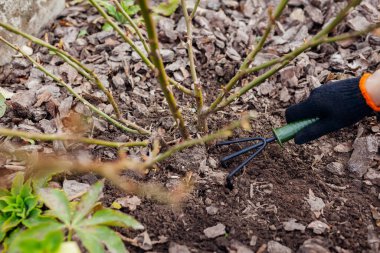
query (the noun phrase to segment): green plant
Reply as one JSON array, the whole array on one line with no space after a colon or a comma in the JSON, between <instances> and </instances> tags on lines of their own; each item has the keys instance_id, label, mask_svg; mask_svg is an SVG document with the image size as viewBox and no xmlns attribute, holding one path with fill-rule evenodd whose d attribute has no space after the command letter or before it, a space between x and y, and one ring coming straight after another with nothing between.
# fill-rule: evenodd
<instances>
[{"instance_id":1,"label":"green plant","mask_svg":"<svg viewBox=\"0 0 380 253\"><path fill-rule=\"evenodd\" d=\"M98 3L106 9L108 14L114 18L118 22L122 24L125 24L130 21L119 11L117 9L111 2L110 0L97 0ZM130 16L137 14L140 9L138 5L136 5L134 0L121 0L120 4L123 10L124 11ZM107 22L103 25L102 29L106 31L110 31L114 28Z\"/></svg>"},{"instance_id":2,"label":"green plant","mask_svg":"<svg viewBox=\"0 0 380 253\"><path fill-rule=\"evenodd\" d=\"M117 1L111 0L97 0L98 3L105 8L108 14L112 17L119 23L129 25L133 25L133 23L141 23L142 19L138 17L134 21L129 17L136 15L140 10L140 5L135 4L135 0L121 0L120 3L122 10L118 7L112 4L112 2L117 3ZM153 14L156 16L160 15L165 16L169 16L173 14L178 8L180 4L180 0L169 0L160 3L152 8ZM112 26L108 21L101 27L105 31L109 31L114 30Z\"/></svg>"},{"instance_id":3,"label":"green plant","mask_svg":"<svg viewBox=\"0 0 380 253\"><path fill-rule=\"evenodd\" d=\"M26 227L31 227L36 224L47 220L41 215L42 211L41 209L42 205L39 203L38 198L33 192L30 180L25 183L23 173L17 173L13 181L10 191L4 189L0 189L0 241L1 242L10 235L14 231Z\"/></svg>"},{"instance_id":4,"label":"green plant","mask_svg":"<svg viewBox=\"0 0 380 253\"><path fill-rule=\"evenodd\" d=\"M64 241L72 243L74 238L81 241L84 247L91 253L106 252L105 247L111 253L127 252L125 246L117 233L112 230L109 226L138 229L144 229L140 223L130 216L114 210L105 208L100 208L97 203L103 190L104 184L102 180L92 186L79 202L70 202L64 192L58 189L44 188L38 190L39 197L49 209L45 214L54 219L39 224L23 231L18 234L11 243L9 253L25 253L30 252L53 253L58 251Z\"/></svg>"}]
</instances>

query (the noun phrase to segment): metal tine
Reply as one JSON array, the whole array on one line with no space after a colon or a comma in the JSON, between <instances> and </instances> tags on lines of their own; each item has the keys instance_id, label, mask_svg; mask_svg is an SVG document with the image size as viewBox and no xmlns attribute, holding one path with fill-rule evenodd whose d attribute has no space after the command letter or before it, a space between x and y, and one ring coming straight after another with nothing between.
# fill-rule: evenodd
<instances>
[{"instance_id":1,"label":"metal tine","mask_svg":"<svg viewBox=\"0 0 380 253\"><path fill-rule=\"evenodd\" d=\"M263 139L263 143L262 144L255 153L250 156L245 160L237 167L232 171L228 174L227 179L227 187L231 189L233 188L232 179L235 175L237 173L243 169L246 165L260 153L261 153L267 144L267 142L265 138L261 138Z\"/></svg>"},{"instance_id":2,"label":"metal tine","mask_svg":"<svg viewBox=\"0 0 380 253\"><path fill-rule=\"evenodd\" d=\"M220 142L216 143L216 146L228 145L238 143L252 141L258 140L262 138L263 137L251 137L247 138L235 139L233 140Z\"/></svg>"},{"instance_id":3,"label":"metal tine","mask_svg":"<svg viewBox=\"0 0 380 253\"><path fill-rule=\"evenodd\" d=\"M266 139L262 137L256 137L252 138L249 138L253 141L260 141L260 142L251 146L249 146L241 150L224 157L220 161L223 166L227 165L225 163L230 160L236 157L244 154L254 149L259 148L263 145L267 144L266 143Z\"/></svg>"}]
</instances>

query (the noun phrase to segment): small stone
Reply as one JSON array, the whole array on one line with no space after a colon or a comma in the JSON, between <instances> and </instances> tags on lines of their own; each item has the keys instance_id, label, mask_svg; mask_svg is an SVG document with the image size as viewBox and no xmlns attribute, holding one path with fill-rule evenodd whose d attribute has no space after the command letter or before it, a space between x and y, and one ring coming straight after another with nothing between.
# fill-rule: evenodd
<instances>
[{"instance_id":1,"label":"small stone","mask_svg":"<svg viewBox=\"0 0 380 253\"><path fill-rule=\"evenodd\" d=\"M291 98L291 97L287 88L285 87L283 87L280 92L280 101L284 102L288 102Z\"/></svg>"},{"instance_id":2,"label":"small stone","mask_svg":"<svg viewBox=\"0 0 380 253\"><path fill-rule=\"evenodd\" d=\"M226 232L225 228L226 228L224 224L218 223L218 224L212 227L207 228L203 231L206 237L209 238L215 238L219 236L224 235Z\"/></svg>"},{"instance_id":3,"label":"small stone","mask_svg":"<svg viewBox=\"0 0 380 253\"><path fill-rule=\"evenodd\" d=\"M175 53L171 50L167 49L163 49L161 50L161 54L163 61L163 62L167 63L168 62L173 62L175 57Z\"/></svg>"},{"instance_id":4,"label":"small stone","mask_svg":"<svg viewBox=\"0 0 380 253\"><path fill-rule=\"evenodd\" d=\"M344 167L345 166L341 163L337 162L331 162L333 163L329 163L326 167L327 171L331 172L333 174L341 176L345 174Z\"/></svg>"},{"instance_id":5,"label":"small stone","mask_svg":"<svg viewBox=\"0 0 380 253\"><path fill-rule=\"evenodd\" d=\"M371 136L357 138L353 146L354 150L348 162L348 167L349 171L355 174L356 176L361 177L368 171L374 158L376 155L378 150L379 142L378 137L369 135Z\"/></svg>"},{"instance_id":6,"label":"small stone","mask_svg":"<svg viewBox=\"0 0 380 253\"><path fill-rule=\"evenodd\" d=\"M267 245L267 252L270 253L292 253L292 250L289 248L283 245L278 242L274 241L269 241Z\"/></svg>"},{"instance_id":7,"label":"small stone","mask_svg":"<svg viewBox=\"0 0 380 253\"><path fill-rule=\"evenodd\" d=\"M218 11L220 9L221 5L220 1L218 0L211 0L207 1L207 8L211 9L215 11Z\"/></svg>"},{"instance_id":8,"label":"small stone","mask_svg":"<svg viewBox=\"0 0 380 253\"><path fill-rule=\"evenodd\" d=\"M369 26L372 24L364 17L360 15L356 16L356 17L349 20L348 19L348 24L352 29L356 31L360 31L364 30Z\"/></svg>"},{"instance_id":9,"label":"small stone","mask_svg":"<svg viewBox=\"0 0 380 253\"><path fill-rule=\"evenodd\" d=\"M337 146L334 147L334 151L340 153L347 153L351 151L352 151L353 148L351 143L345 142L347 143L342 143L337 145Z\"/></svg>"},{"instance_id":10,"label":"small stone","mask_svg":"<svg viewBox=\"0 0 380 253\"><path fill-rule=\"evenodd\" d=\"M214 158L210 156L208 159L208 163L210 167L214 169L218 167L218 163Z\"/></svg>"},{"instance_id":11,"label":"small stone","mask_svg":"<svg viewBox=\"0 0 380 253\"><path fill-rule=\"evenodd\" d=\"M214 206L208 206L210 207L206 207L206 210L209 215L213 215L217 214L218 210L218 208Z\"/></svg>"},{"instance_id":12,"label":"small stone","mask_svg":"<svg viewBox=\"0 0 380 253\"><path fill-rule=\"evenodd\" d=\"M287 231L291 231L298 230L302 232L304 232L306 227L305 226L301 224L296 222L296 219L290 219L289 221L285 222L283 222L284 230Z\"/></svg>"},{"instance_id":13,"label":"small stone","mask_svg":"<svg viewBox=\"0 0 380 253\"><path fill-rule=\"evenodd\" d=\"M80 195L86 192L90 187L90 185L88 184L81 183L75 180L64 180L63 185L63 189L69 199L72 199L79 195Z\"/></svg>"},{"instance_id":14,"label":"small stone","mask_svg":"<svg viewBox=\"0 0 380 253\"><path fill-rule=\"evenodd\" d=\"M270 225L269 228L270 230L275 231L277 230L276 226L274 225Z\"/></svg>"},{"instance_id":15,"label":"small stone","mask_svg":"<svg viewBox=\"0 0 380 253\"><path fill-rule=\"evenodd\" d=\"M256 246L258 238L257 236L252 236L250 242L250 246Z\"/></svg>"},{"instance_id":16,"label":"small stone","mask_svg":"<svg viewBox=\"0 0 380 253\"><path fill-rule=\"evenodd\" d=\"M330 250L328 250L330 244L323 241L319 238L312 238L307 240L306 240L296 253L330 253ZM342 252L343 253L346 251Z\"/></svg>"},{"instance_id":17,"label":"small stone","mask_svg":"<svg viewBox=\"0 0 380 253\"><path fill-rule=\"evenodd\" d=\"M380 131L380 127L377 125L371 127L372 132L377 133Z\"/></svg>"},{"instance_id":18,"label":"small stone","mask_svg":"<svg viewBox=\"0 0 380 253\"><path fill-rule=\"evenodd\" d=\"M173 242L171 242L169 246L169 248L168 252L171 253L190 253L190 250L186 247L188 246L178 244Z\"/></svg>"},{"instance_id":19,"label":"small stone","mask_svg":"<svg viewBox=\"0 0 380 253\"><path fill-rule=\"evenodd\" d=\"M325 231L331 229L329 228L331 227L326 224L318 220L312 222L306 227L312 229L314 233L320 235L318 234L323 234Z\"/></svg>"},{"instance_id":20,"label":"small stone","mask_svg":"<svg viewBox=\"0 0 380 253\"><path fill-rule=\"evenodd\" d=\"M314 22L319 24L323 24L324 18L322 11L318 8L316 8L310 5L307 5L305 9L306 12L312 20Z\"/></svg>"},{"instance_id":21,"label":"small stone","mask_svg":"<svg viewBox=\"0 0 380 253\"><path fill-rule=\"evenodd\" d=\"M299 8L295 9L290 15L290 18L295 21L297 21L301 23L303 23L305 21L305 17L304 12L301 8Z\"/></svg>"},{"instance_id":22,"label":"small stone","mask_svg":"<svg viewBox=\"0 0 380 253\"><path fill-rule=\"evenodd\" d=\"M206 206L207 205L211 205L212 204L212 200L208 198L206 198L204 202Z\"/></svg>"},{"instance_id":23,"label":"small stone","mask_svg":"<svg viewBox=\"0 0 380 253\"><path fill-rule=\"evenodd\" d=\"M320 198L315 196L314 192L310 189L309 190L309 195L307 199L306 200L310 206L310 210L314 213L318 219L321 214L325 205L324 201Z\"/></svg>"},{"instance_id":24,"label":"small stone","mask_svg":"<svg viewBox=\"0 0 380 253\"><path fill-rule=\"evenodd\" d=\"M232 240L231 247L231 248L236 251L232 251L238 253L254 253L250 248L246 246L242 243L236 240ZM230 252L232 252L231 250Z\"/></svg>"},{"instance_id":25,"label":"small stone","mask_svg":"<svg viewBox=\"0 0 380 253\"><path fill-rule=\"evenodd\" d=\"M233 48L232 47L228 47L226 53L227 56L231 59L235 61L241 61L241 57L237 51Z\"/></svg>"},{"instance_id":26,"label":"small stone","mask_svg":"<svg viewBox=\"0 0 380 253\"><path fill-rule=\"evenodd\" d=\"M370 168L366 174L364 175L364 179L371 181L371 183L376 184L374 185L380 186L380 171L377 171L371 168Z\"/></svg>"}]
</instances>

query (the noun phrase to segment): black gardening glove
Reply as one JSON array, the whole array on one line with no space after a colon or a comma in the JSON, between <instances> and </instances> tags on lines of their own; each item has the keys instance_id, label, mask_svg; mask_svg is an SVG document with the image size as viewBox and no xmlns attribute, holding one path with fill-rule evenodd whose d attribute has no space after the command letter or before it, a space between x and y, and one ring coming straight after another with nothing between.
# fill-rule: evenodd
<instances>
[{"instance_id":1,"label":"black gardening glove","mask_svg":"<svg viewBox=\"0 0 380 253\"><path fill-rule=\"evenodd\" d=\"M364 83L369 75L365 74L362 78L356 78L338 81L329 83L313 90L308 98L304 101L290 107L286 110L286 119L288 123L304 119L314 118L318 117L319 121L305 128L296 135L295 140L295 144L303 144L340 129L354 124L367 116L373 115L374 111L367 103L368 99L368 96L365 91L363 92L367 99L364 98L362 93Z\"/></svg>"}]
</instances>

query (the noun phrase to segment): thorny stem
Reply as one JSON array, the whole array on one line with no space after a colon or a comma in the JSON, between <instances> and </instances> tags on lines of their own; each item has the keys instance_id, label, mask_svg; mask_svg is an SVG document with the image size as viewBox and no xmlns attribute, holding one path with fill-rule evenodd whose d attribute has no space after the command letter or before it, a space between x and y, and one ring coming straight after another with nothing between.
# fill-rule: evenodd
<instances>
[{"instance_id":1,"label":"thorny stem","mask_svg":"<svg viewBox=\"0 0 380 253\"><path fill-rule=\"evenodd\" d=\"M23 32L20 30L6 23L0 22L0 26L11 32L19 35L27 39L32 42L44 47L48 48L50 50L55 53L87 79L90 81L94 81L98 88L104 92L109 102L113 107L118 118L122 117L121 116L120 111L116 103L114 98L109 90L106 89L104 85L93 71L88 68L77 59L64 51L54 46L53 46L46 42L33 36Z\"/></svg>"},{"instance_id":2,"label":"thorny stem","mask_svg":"<svg viewBox=\"0 0 380 253\"><path fill-rule=\"evenodd\" d=\"M77 93L74 90L74 89L63 81L62 78L58 77L50 72L40 64L18 47L0 36L0 41L1 41L20 53L30 61L41 71L58 83L65 87L69 92L70 93L93 111L117 127L127 132L132 133L139 133L138 131L127 127L100 110L95 106L90 103L85 99Z\"/></svg>"},{"instance_id":3,"label":"thorny stem","mask_svg":"<svg viewBox=\"0 0 380 253\"><path fill-rule=\"evenodd\" d=\"M118 0L112 0L112 1L116 6L117 8L121 13L127 20L130 24L138 36L140 40L143 44L144 48L145 48L146 52L149 52L149 48L146 42L146 41L141 33L139 28L138 28L136 24L129 15L124 9L121 5Z\"/></svg>"},{"instance_id":4,"label":"thorny stem","mask_svg":"<svg viewBox=\"0 0 380 253\"><path fill-rule=\"evenodd\" d=\"M192 44L193 40L192 33L193 33L192 20L189 15L187 9L186 0L181 0L181 2L183 13L185 19L187 30L187 45L189 61L191 74L193 80L193 84L194 96L196 100L197 106L197 112L199 116L200 116L203 109L204 102L203 101L202 86L198 79L196 69L195 61L195 57ZM198 126L199 130L204 131L206 131L207 126L206 128L205 120L201 120L201 117L198 117ZM196 10L195 7L194 10Z\"/></svg>"},{"instance_id":5,"label":"thorny stem","mask_svg":"<svg viewBox=\"0 0 380 253\"><path fill-rule=\"evenodd\" d=\"M274 15L272 15L272 10L270 7L268 12L269 18L267 26L263 36L262 37L259 42L251 52L247 56L236 74L228 83L220 93L214 102L210 106L208 110L209 112L215 109L226 95L246 73L245 72L251 63L262 49L270 34L277 20L278 20L286 6L289 0L282 0L278 5L275 11Z\"/></svg>"},{"instance_id":6,"label":"thorny stem","mask_svg":"<svg viewBox=\"0 0 380 253\"><path fill-rule=\"evenodd\" d=\"M223 97L224 97L226 93L225 91L222 98L217 104L213 103L213 107L208 109L207 114L220 110L228 105L237 99L251 89L256 86L260 84L283 68L291 61L306 50L313 47L325 42L323 38L329 34L346 16L350 10L359 4L363 0L353 0L348 3L346 7L342 9L333 21L326 26L316 35L312 39L290 53L283 56L277 59L272 60L264 64L268 67L278 64L280 65L275 66L243 87L238 91L236 93L232 94L222 102ZM252 70L262 69L265 67L259 66L258 67L246 70L245 72L249 73L253 72ZM369 32L366 28L365 30L359 34L361 35L365 32ZM355 36L359 36L356 33Z\"/></svg>"},{"instance_id":7,"label":"thorny stem","mask_svg":"<svg viewBox=\"0 0 380 253\"><path fill-rule=\"evenodd\" d=\"M212 134L207 135L201 138L189 140L183 142L174 146L165 152L148 161L147 162L146 166L149 167L153 166L153 165L166 159L172 155L176 152L182 151L182 150L195 145L207 143L213 141L217 139L226 138L232 135L232 130L233 130L239 127L248 128L248 119L247 117L243 117L240 121L236 121L231 123L231 124L224 128Z\"/></svg>"},{"instance_id":8,"label":"thorny stem","mask_svg":"<svg viewBox=\"0 0 380 253\"><path fill-rule=\"evenodd\" d=\"M158 38L154 21L151 15L151 11L148 5L148 0L139 0L138 2L140 6L142 15L144 19L149 39L149 42L151 50L150 53L152 61L156 68L159 81L163 92L170 109L171 113L177 124L183 138L188 139L189 135L185 125L185 123L174 96L172 91L171 91L169 82L160 53L159 49L159 45Z\"/></svg>"},{"instance_id":9,"label":"thorny stem","mask_svg":"<svg viewBox=\"0 0 380 253\"><path fill-rule=\"evenodd\" d=\"M137 142L116 142L97 139L83 137L79 137L74 135L62 134L49 134L33 133L24 131L2 128L0 128L0 136L18 137L28 139L39 141L70 141L89 144L118 148L123 147L145 146L149 145L147 141Z\"/></svg>"}]
</instances>

